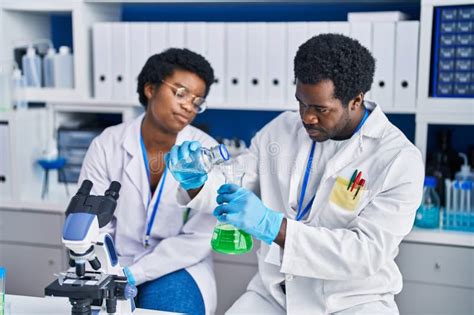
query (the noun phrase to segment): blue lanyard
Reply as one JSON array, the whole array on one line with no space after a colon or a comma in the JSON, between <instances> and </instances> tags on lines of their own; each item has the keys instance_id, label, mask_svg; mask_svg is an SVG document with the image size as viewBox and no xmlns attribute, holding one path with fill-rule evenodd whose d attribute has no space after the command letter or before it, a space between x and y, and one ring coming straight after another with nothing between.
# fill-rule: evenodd
<instances>
[{"instance_id":1,"label":"blue lanyard","mask_svg":"<svg viewBox=\"0 0 474 315\"><path fill-rule=\"evenodd\" d=\"M359 124L354 132L354 134L360 130L360 129L367 119L369 115L369 111L366 107L365 109L365 112L363 117Z\"/></svg>"},{"instance_id":2,"label":"blue lanyard","mask_svg":"<svg viewBox=\"0 0 474 315\"><path fill-rule=\"evenodd\" d=\"M149 221L147 227L145 238L145 247L149 247L149 239L151 231L156 215L160 201L166 178L167 172L167 168L165 167L162 177L161 184L159 188L156 202L153 208L153 212L152 213ZM151 183L150 172L149 164L147 156L147 152L145 146L142 135L140 133L140 140L142 153L148 180L149 185ZM151 187L150 189L147 209L152 198Z\"/></svg>"},{"instance_id":3,"label":"blue lanyard","mask_svg":"<svg viewBox=\"0 0 474 315\"><path fill-rule=\"evenodd\" d=\"M305 208L301 211L304 198L311 170L312 160L313 160L316 142L314 141L313 141L310 152L305 172L305 174L298 204L298 207L296 219L298 221L302 219L310 209L312 205L315 198L315 196L311 199Z\"/></svg>"},{"instance_id":4,"label":"blue lanyard","mask_svg":"<svg viewBox=\"0 0 474 315\"><path fill-rule=\"evenodd\" d=\"M313 142L311 148L305 172L305 174L298 204L298 208L296 218L297 221L300 221L307 213L311 208L314 201L316 195L314 195L305 208L301 211L304 198L311 170L312 160L313 160L316 142ZM364 115L361 121L354 132L354 134L359 131L362 126L369 116L369 112L366 107Z\"/></svg>"}]
</instances>

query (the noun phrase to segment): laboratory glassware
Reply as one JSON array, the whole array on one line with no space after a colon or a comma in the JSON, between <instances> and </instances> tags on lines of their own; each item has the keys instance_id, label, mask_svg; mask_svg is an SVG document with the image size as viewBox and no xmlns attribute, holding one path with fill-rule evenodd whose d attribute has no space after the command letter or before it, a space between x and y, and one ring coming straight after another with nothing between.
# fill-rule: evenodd
<instances>
[{"instance_id":1,"label":"laboratory glassware","mask_svg":"<svg viewBox=\"0 0 474 315\"><path fill-rule=\"evenodd\" d=\"M425 178L423 195L421 204L417 211L415 221L415 225L419 227L428 228L435 228L439 227L440 215L440 200L438 195L436 191L436 178L429 176Z\"/></svg>"},{"instance_id":2,"label":"laboratory glassware","mask_svg":"<svg viewBox=\"0 0 474 315\"><path fill-rule=\"evenodd\" d=\"M238 229L230 224L221 222L218 221L215 227L211 241L211 245L214 251L219 253L235 255L247 253L253 249L253 243L252 236L244 231ZM242 167L236 163L227 162L219 166L225 177L225 183L232 183L242 187L242 181L245 174Z\"/></svg>"}]
</instances>

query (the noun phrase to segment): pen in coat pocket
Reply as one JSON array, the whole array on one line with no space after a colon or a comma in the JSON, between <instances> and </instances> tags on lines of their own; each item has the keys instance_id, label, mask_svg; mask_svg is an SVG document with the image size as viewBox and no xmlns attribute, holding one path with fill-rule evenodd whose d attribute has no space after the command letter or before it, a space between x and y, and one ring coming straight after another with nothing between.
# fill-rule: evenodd
<instances>
[{"instance_id":1,"label":"pen in coat pocket","mask_svg":"<svg viewBox=\"0 0 474 315\"><path fill-rule=\"evenodd\" d=\"M357 196L360 190L365 184L365 179L361 179L359 183L358 187L354 196L353 199L354 200Z\"/></svg>"}]
</instances>

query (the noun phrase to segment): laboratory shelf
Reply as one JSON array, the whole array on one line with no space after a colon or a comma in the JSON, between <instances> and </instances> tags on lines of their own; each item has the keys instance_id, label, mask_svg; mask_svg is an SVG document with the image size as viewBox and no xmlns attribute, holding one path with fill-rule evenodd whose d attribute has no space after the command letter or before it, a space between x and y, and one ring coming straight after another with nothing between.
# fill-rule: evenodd
<instances>
[{"instance_id":1,"label":"laboratory shelf","mask_svg":"<svg viewBox=\"0 0 474 315\"><path fill-rule=\"evenodd\" d=\"M404 238L404 242L420 243L441 245L458 246L469 247L474 248L474 233L459 231L451 231L440 229L426 229L418 228L414 227L412 231Z\"/></svg>"}]
</instances>

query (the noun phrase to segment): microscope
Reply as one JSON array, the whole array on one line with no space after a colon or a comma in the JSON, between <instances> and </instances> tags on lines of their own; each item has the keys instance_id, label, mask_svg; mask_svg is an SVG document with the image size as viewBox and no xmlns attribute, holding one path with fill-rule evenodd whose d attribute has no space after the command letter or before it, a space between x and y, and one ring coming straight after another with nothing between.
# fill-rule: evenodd
<instances>
[{"instance_id":1,"label":"microscope","mask_svg":"<svg viewBox=\"0 0 474 315\"><path fill-rule=\"evenodd\" d=\"M72 315L91 314L92 310L96 314L131 314L135 308L134 301L137 291L136 287L128 283L127 278L119 264L112 237L106 233L100 233L99 229L107 224L112 220L121 186L119 182L113 181L102 196L89 195L93 185L90 180L84 180L76 195L72 197L66 212L66 218L63 229L62 241L68 250L70 269L57 275L58 279L45 288L45 295L49 296L68 297L72 307Z\"/></svg>"}]
</instances>

